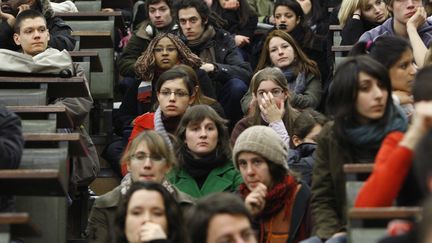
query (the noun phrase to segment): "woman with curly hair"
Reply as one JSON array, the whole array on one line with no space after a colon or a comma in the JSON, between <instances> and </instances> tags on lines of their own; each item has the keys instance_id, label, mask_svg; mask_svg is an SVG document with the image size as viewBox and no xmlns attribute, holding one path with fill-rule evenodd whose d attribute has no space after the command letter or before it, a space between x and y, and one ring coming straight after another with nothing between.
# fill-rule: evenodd
<instances>
[{"instance_id":1,"label":"woman with curly hair","mask_svg":"<svg viewBox=\"0 0 432 243\"><path fill-rule=\"evenodd\" d=\"M148 112L154 111L154 106L157 102L156 95L155 84L161 74L175 65L180 64L184 64L188 69L192 69L189 75L196 76L192 80L196 83L192 86L196 86L195 90L200 98L201 96L200 90L202 89L205 95L211 97L215 97L214 91L209 78L206 73L199 68L202 63L198 56L192 53L188 47L175 35L168 33L163 33L158 35L150 42L149 46L138 59L135 65L137 75L142 81L136 83L130 87L123 98L118 114L114 118L114 125L115 133L125 139L117 140L110 144L103 153L103 157L109 161L115 169L119 170L119 165L120 157L130 135L134 119L138 116ZM206 104L217 104L215 100L208 98ZM198 101L204 100L199 98Z\"/></svg>"}]
</instances>

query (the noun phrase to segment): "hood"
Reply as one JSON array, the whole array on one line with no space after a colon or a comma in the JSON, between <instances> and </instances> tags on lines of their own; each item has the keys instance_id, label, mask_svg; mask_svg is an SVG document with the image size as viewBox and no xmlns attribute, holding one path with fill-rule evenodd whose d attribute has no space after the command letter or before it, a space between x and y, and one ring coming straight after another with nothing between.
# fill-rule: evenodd
<instances>
[{"instance_id":1,"label":"hood","mask_svg":"<svg viewBox=\"0 0 432 243\"><path fill-rule=\"evenodd\" d=\"M36 1L39 6L38 6L41 10L41 11L46 19L50 19L50 18L54 17L54 11L52 7L51 8L50 0L36 0Z\"/></svg>"}]
</instances>

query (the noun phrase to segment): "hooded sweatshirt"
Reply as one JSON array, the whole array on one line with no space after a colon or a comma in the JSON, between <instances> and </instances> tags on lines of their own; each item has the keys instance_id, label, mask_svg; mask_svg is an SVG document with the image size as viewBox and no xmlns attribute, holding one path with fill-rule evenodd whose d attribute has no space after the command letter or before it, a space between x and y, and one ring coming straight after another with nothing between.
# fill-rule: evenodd
<instances>
[{"instance_id":1,"label":"hooded sweatshirt","mask_svg":"<svg viewBox=\"0 0 432 243\"><path fill-rule=\"evenodd\" d=\"M48 43L49 47L57 49L61 51L65 49L71 51L75 48L75 44L76 40L71 36L72 29L60 18L54 16L54 11L51 6L50 0L36 0L36 10L40 10L44 16L47 22L47 27L49 31L50 35L50 39ZM0 48L17 51L21 48L15 44L13 40L13 35L14 33L13 28L8 25L6 21L0 22Z\"/></svg>"},{"instance_id":2,"label":"hooded sweatshirt","mask_svg":"<svg viewBox=\"0 0 432 243\"><path fill-rule=\"evenodd\" d=\"M366 42L370 40L373 41L380 36L392 36L396 35L393 28L393 18L391 18L387 20L382 24L366 32L360 37L359 42ZM427 18L425 23L419 28L418 27L418 32L420 37L426 46L429 46L432 40L432 16Z\"/></svg>"}]
</instances>

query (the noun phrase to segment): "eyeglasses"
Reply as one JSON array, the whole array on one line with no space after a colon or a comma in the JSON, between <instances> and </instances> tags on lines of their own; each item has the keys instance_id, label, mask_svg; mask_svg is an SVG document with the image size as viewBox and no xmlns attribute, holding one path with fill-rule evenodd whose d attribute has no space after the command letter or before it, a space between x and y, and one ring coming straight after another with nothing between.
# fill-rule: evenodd
<instances>
[{"instance_id":1,"label":"eyeglasses","mask_svg":"<svg viewBox=\"0 0 432 243\"><path fill-rule=\"evenodd\" d=\"M158 163L163 163L166 161L165 158L159 155L151 155L144 153L136 153L138 154L134 154L130 157L132 162L139 163L144 163L148 158L151 162Z\"/></svg>"},{"instance_id":2,"label":"eyeglasses","mask_svg":"<svg viewBox=\"0 0 432 243\"><path fill-rule=\"evenodd\" d=\"M166 98L170 97L173 93L175 96L175 97L179 98L183 98L190 95L188 94L190 93L183 91L180 90L176 91L167 90L163 90L159 92L161 96L162 96Z\"/></svg>"},{"instance_id":3,"label":"eyeglasses","mask_svg":"<svg viewBox=\"0 0 432 243\"><path fill-rule=\"evenodd\" d=\"M168 52L173 52L177 51L177 48L173 47L161 48L163 47L156 47L152 50L156 53L161 53L165 51Z\"/></svg>"},{"instance_id":4,"label":"eyeglasses","mask_svg":"<svg viewBox=\"0 0 432 243\"><path fill-rule=\"evenodd\" d=\"M270 92L273 96L273 97L277 97L281 96L284 92L282 89L276 88L277 89L272 89L271 91L259 90L257 93L257 94L260 98L264 98L264 93L268 93Z\"/></svg>"}]
</instances>

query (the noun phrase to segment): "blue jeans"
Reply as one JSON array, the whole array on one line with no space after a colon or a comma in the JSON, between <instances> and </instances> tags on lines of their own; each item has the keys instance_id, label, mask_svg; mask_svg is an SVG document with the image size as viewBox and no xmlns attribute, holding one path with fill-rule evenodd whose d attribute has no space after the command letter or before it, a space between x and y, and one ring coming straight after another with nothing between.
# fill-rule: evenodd
<instances>
[{"instance_id":1,"label":"blue jeans","mask_svg":"<svg viewBox=\"0 0 432 243\"><path fill-rule=\"evenodd\" d=\"M247 91L248 87L244 81L240 79L236 78L232 78L226 82L218 92L217 96L219 102L222 106L224 110L225 114L230 121L229 127L232 129L237 122L243 117L243 113L241 108L240 101L241 99Z\"/></svg>"}]
</instances>

